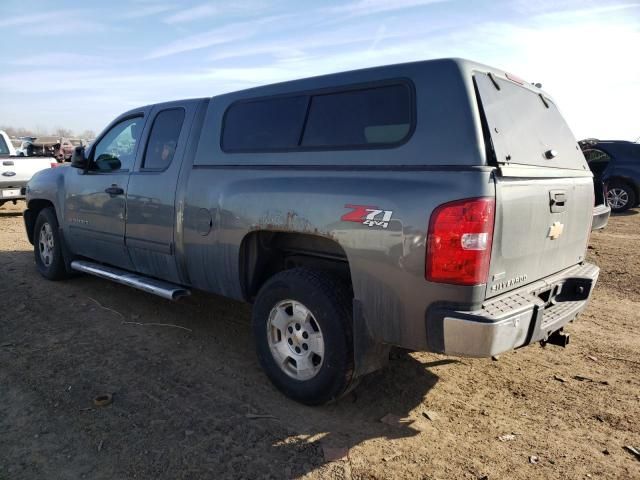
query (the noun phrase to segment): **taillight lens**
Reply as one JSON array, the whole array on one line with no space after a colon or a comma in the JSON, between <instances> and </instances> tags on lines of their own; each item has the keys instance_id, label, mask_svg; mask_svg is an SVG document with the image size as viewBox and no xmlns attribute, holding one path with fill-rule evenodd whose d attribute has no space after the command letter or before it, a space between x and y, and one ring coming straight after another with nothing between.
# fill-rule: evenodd
<instances>
[{"instance_id":1,"label":"taillight lens","mask_svg":"<svg viewBox=\"0 0 640 480\"><path fill-rule=\"evenodd\" d=\"M59 166L59 163L57 162L50 162L50 166L51 168L55 168Z\"/></svg>"},{"instance_id":2,"label":"taillight lens","mask_svg":"<svg viewBox=\"0 0 640 480\"><path fill-rule=\"evenodd\" d=\"M473 198L446 203L436 208L432 214L429 222L425 277L428 281L461 285L476 285L486 283L489 267L494 226L495 198Z\"/></svg>"}]
</instances>

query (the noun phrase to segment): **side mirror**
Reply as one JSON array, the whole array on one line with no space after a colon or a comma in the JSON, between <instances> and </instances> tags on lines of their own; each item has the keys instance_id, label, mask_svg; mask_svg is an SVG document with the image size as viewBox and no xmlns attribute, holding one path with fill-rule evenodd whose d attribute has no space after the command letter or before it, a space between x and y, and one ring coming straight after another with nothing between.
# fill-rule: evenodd
<instances>
[{"instance_id":1,"label":"side mirror","mask_svg":"<svg viewBox=\"0 0 640 480\"><path fill-rule=\"evenodd\" d=\"M74 148L74 152L73 152L70 166L76 168L85 169L88 164L87 158L85 156L85 151L84 146L79 146Z\"/></svg>"}]
</instances>

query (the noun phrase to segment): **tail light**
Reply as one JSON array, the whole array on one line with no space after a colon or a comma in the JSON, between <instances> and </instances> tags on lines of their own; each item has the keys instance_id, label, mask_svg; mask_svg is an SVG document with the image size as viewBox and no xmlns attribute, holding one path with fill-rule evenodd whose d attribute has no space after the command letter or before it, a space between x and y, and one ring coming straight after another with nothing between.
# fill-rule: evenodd
<instances>
[{"instance_id":1,"label":"tail light","mask_svg":"<svg viewBox=\"0 0 640 480\"><path fill-rule=\"evenodd\" d=\"M486 283L489 267L494 226L495 198L472 198L446 203L436 208L430 218L428 233L425 277L428 281L461 285L476 285Z\"/></svg>"},{"instance_id":2,"label":"tail light","mask_svg":"<svg viewBox=\"0 0 640 480\"><path fill-rule=\"evenodd\" d=\"M55 168L59 166L59 163L57 162L50 162L50 166L51 168Z\"/></svg>"}]
</instances>

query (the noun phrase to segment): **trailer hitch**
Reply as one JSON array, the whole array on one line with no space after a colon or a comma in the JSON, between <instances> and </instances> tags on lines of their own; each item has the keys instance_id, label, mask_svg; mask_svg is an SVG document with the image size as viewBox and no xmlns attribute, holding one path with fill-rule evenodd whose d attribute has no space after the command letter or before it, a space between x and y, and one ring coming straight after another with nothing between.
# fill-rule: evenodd
<instances>
[{"instance_id":1,"label":"trailer hitch","mask_svg":"<svg viewBox=\"0 0 640 480\"><path fill-rule=\"evenodd\" d=\"M570 335L563 332L563 329L559 329L551 334L548 338L540 342L541 346L544 347L548 344L559 346L564 348L569 344L570 340Z\"/></svg>"}]
</instances>

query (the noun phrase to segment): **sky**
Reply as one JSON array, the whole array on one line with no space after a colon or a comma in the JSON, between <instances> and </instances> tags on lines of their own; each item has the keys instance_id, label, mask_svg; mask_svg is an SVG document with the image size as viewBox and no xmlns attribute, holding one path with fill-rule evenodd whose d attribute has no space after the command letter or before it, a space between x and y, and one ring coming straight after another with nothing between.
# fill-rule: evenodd
<instances>
[{"instance_id":1,"label":"sky","mask_svg":"<svg viewBox=\"0 0 640 480\"><path fill-rule=\"evenodd\" d=\"M154 0L74 1L0 0L0 125L44 130L64 127L79 132L89 129L98 132L120 113L141 105L175 99L208 96L281 81L372 66L436 58L463 57L505 70L531 82L538 82L555 99L577 138L636 140L640 135L640 3L631 1L519 0L474 1L470 0L350 0L338 1L270 0L201 1Z\"/></svg>"}]
</instances>

